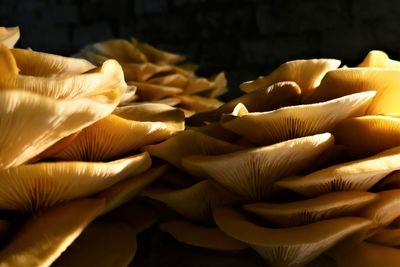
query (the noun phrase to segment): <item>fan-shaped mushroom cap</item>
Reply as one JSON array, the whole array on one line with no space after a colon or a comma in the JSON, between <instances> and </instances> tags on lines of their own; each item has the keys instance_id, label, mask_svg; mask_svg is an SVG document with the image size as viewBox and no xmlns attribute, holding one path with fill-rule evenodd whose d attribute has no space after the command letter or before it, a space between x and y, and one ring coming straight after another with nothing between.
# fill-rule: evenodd
<instances>
[{"instance_id":1,"label":"fan-shaped mushroom cap","mask_svg":"<svg viewBox=\"0 0 400 267\"><path fill-rule=\"evenodd\" d=\"M155 100L159 100L166 97L174 96L183 92L183 89L175 87L147 83L130 81L132 82L128 82L128 85L133 85L137 87L137 90L138 94L142 100L146 101Z\"/></svg>"},{"instance_id":2,"label":"fan-shaped mushroom cap","mask_svg":"<svg viewBox=\"0 0 400 267\"><path fill-rule=\"evenodd\" d=\"M247 149L227 154L215 156L193 156L183 158L182 163L184 168L195 176L211 177L221 184L245 198L247 200L262 200L268 197L272 191L274 182L280 178L291 174L295 174L307 167L324 151L328 149L333 143L333 136L328 133L295 139L264 147Z\"/></svg>"},{"instance_id":3,"label":"fan-shaped mushroom cap","mask_svg":"<svg viewBox=\"0 0 400 267\"><path fill-rule=\"evenodd\" d=\"M10 50L0 45L0 61L8 61L7 63L3 62L0 63L0 68L3 72L0 78L0 89L3 90L13 88L19 89L36 93L54 98L73 98L91 95L95 93L101 88L110 87L119 87L122 94L126 88L122 69L116 60L108 60L99 68L93 70L89 73L64 77L38 77L19 74L14 70L18 70L17 64ZM3 70L4 66L7 66L7 69ZM40 68L40 64L36 67Z\"/></svg>"},{"instance_id":4,"label":"fan-shaped mushroom cap","mask_svg":"<svg viewBox=\"0 0 400 267\"><path fill-rule=\"evenodd\" d=\"M400 187L400 171L395 171L389 174L381 180L379 182L376 186L376 187L378 191L384 191L390 189L399 189Z\"/></svg>"},{"instance_id":5,"label":"fan-shaped mushroom cap","mask_svg":"<svg viewBox=\"0 0 400 267\"><path fill-rule=\"evenodd\" d=\"M108 58L116 59L120 62L127 63L143 63L148 62L146 55L137 47L130 42L126 40L118 39L109 40L100 42L87 46L80 51L84 55L89 52Z\"/></svg>"},{"instance_id":6,"label":"fan-shaped mushroom cap","mask_svg":"<svg viewBox=\"0 0 400 267\"><path fill-rule=\"evenodd\" d=\"M167 171L169 165L161 165L163 166L155 167L150 169L145 172L133 177L127 178L109 187L96 196L97 198L101 199L105 199L106 203L103 212L103 214L108 212L116 208L135 197L138 193L153 182Z\"/></svg>"},{"instance_id":7,"label":"fan-shaped mushroom cap","mask_svg":"<svg viewBox=\"0 0 400 267\"><path fill-rule=\"evenodd\" d=\"M386 246L396 247L400 246L400 229L398 228L379 228L373 235L373 236L368 239L368 243L369 242Z\"/></svg>"},{"instance_id":8,"label":"fan-shaped mushroom cap","mask_svg":"<svg viewBox=\"0 0 400 267\"><path fill-rule=\"evenodd\" d=\"M289 177L276 182L276 187L285 188L310 197L321 195L325 193L337 191L366 191L384 177L393 171L400 170L400 147L396 147L385 151L371 157L354 161L347 162L329 167L304 176Z\"/></svg>"},{"instance_id":9,"label":"fan-shaped mushroom cap","mask_svg":"<svg viewBox=\"0 0 400 267\"><path fill-rule=\"evenodd\" d=\"M386 68L347 68L329 71L322 80L321 83L311 96L305 99L305 103L312 103L324 101L355 93L366 91L375 90L377 94L367 110L367 114L383 114L400 112L400 109L397 100L400 96L400 69Z\"/></svg>"},{"instance_id":10,"label":"fan-shaped mushroom cap","mask_svg":"<svg viewBox=\"0 0 400 267\"><path fill-rule=\"evenodd\" d=\"M19 27L0 27L0 44L2 44L9 48L15 47L14 46L20 37L20 34Z\"/></svg>"},{"instance_id":11,"label":"fan-shaped mushroom cap","mask_svg":"<svg viewBox=\"0 0 400 267\"><path fill-rule=\"evenodd\" d=\"M231 237L226 234L216 227L205 227L194 224L186 221L180 220L176 220L163 223L160 225L160 229L170 234L177 240L186 244L199 247L217 250L228 251L238 251L246 249L247 245L242 242Z\"/></svg>"},{"instance_id":12,"label":"fan-shaped mushroom cap","mask_svg":"<svg viewBox=\"0 0 400 267\"><path fill-rule=\"evenodd\" d=\"M73 199L79 197L87 196L99 192L131 175L135 175L143 172L149 168L151 164L151 160L147 152L137 155L107 163L83 162L57 162L28 164L17 167L0 170L0 182L2 185L0 188L0 209L27 210L33 210L53 206L58 203Z\"/></svg>"},{"instance_id":13,"label":"fan-shaped mushroom cap","mask_svg":"<svg viewBox=\"0 0 400 267\"><path fill-rule=\"evenodd\" d=\"M312 59L308 60L300 60L288 61L280 66L267 76L261 76L255 80L246 82L240 85L240 89L245 92L250 92L258 89L265 88L275 83L285 81L294 81L300 86L303 95L309 93L320 84L321 80L328 71L338 68L341 62L335 59Z\"/></svg>"},{"instance_id":14,"label":"fan-shaped mushroom cap","mask_svg":"<svg viewBox=\"0 0 400 267\"><path fill-rule=\"evenodd\" d=\"M33 51L28 49L11 49L11 52L15 59L17 65L20 70L19 74L24 75L44 77L66 77L81 74L96 67L86 60L82 59L61 56L40 52Z\"/></svg>"},{"instance_id":15,"label":"fan-shaped mushroom cap","mask_svg":"<svg viewBox=\"0 0 400 267\"><path fill-rule=\"evenodd\" d=\"M47 210L32 217L22 228L13 239L0 253L0 266L8 267L15 266L36 266L41 267L50 266L60 255L81 233L88 224L101 212L104 207L104 200L96 199L78 199L60 205Z\"/></svg>"},{"instance_id":16,"label":"fan-shaped mushroom cap","mask_svg":"<svg viewBox=\"0 0 400 267\"><path fill-rule=\"evenodd\" d=\"M120 88L117 87L98 92L98 94L89 97L69 100L57 100L21 90L0 90L0 128L3 129L0 133L0 168L7 168L20 165L34 157L61 139L74 133L102 118L111 113L118 103L120 95Z\"/></svg>"},{"instance_id":17,"label":"fan-shaped mushroom cap","mask_svg":"<svg viewBox=\"0 0 400 267\"><path fill-rule=\"evenodd\" d=\"M268 87L253 91L249 93L228 102L224 104L217 109L206 113L201 113L194 116L195 117L203 120L210 121L214 121L218 120L223 113L227 113L231 112L234 107L239 103L243 103L250 112L259 112L273 110L285 106L296 104L298 103L301 91L297 84L293 82L280 82L272 85Z\"/></svg>"},{"instance_id":18,"label":"fan-shaped mushroom cap","mask_svg":"<svg viewBox=\"0 0 400 267\"><path fill-rule=\"evenodd\" d=\"M184 109L191 110L189 111L194 111L194 113L210 111L215 109L219 107L224 103L215 98L208 98L197 95L178 95L174 97L176 97L181 100L179 106Z\"/></svg>"},{"instance_id":19,"label":"fan-shaped mushroom cap","mask_svg":"<svg viewBox=\"0 0 400 267\"><path fill-rule=\"evenodd\" d=\"M328 193L324 195L310 199L300 201L284 203L255 203L244 205L244 209L263 218L277 226L284 227L294 226L312 223L321 220L333 218L341 216L351 216L358 210L377 199L377 194L366 192L344 191L346 192L338 192Z\"/></svg>"},{"instance_id":20,"label":"fan-shaped mushroom cap","mask_svg":"<svg viewBox=\"0 0 400 267\"><path fill-rule=\"evenodd\" d=\"M266 145L291 139L321 133L331 131L336 124L348 117L363 114L371 103L376 93L371 91L351 95L325 102L315 104L284 107L274 111L250 113L229 121L222 124L223 127L255 143L262 145Z\"/></svg>"},{"instance_id":21,"label":"fan-shaped mushroom cap","mask_svg":"<svg viewBox=\"0 0 400 267\"><path fill-rule=\"evenodd\" d=\"M138 41L138 40L132 37L131 39L131 43L141 51L146 57L150 62L157 63L162 63L175 64L185 60L185 57L181 55L175 54L158 49L146 43Z\"/></svg>"},{"instance_id":22,"label":"fan-shaped mushroom cap","mask_svg":"<svg viewBox=\"0 0 400 267\"><path fill-rule=\"evenodd\" d=\"M345 145L349 154L358 158L361 158L370 156L380 152L400 145L400 118L389 117L385 116L372 115L368 116L347 119L339 123L335 128L333 132L336 140L336 143Z\"/></svg>"},{"instance_id":23,"label":"fan-shaped mushroom cap","mask_svg":"<svg viewBox=\"0 0 400 267\"><path fill-rule=\"evenodd\" d=\"M168 65L158 65L148 62L144 63L121 63L122 68L124 72L126 82L135 81L141 82L145 81L158 74L171 71L172 67Z\"/></svg>"},{"instance_id":24,"label":"fan-shaped mushroom cap","mask_svg":"<svg viewBox=\"0 0 400 267\"><path fill-rule=\"evenodd\" d=\"M399 265L400 259L400 250L395 248L373 244L366 242L361 242L348 250L344 250L341 254L332 255L336 262L336 267L377 267L381 266L390 267L395 267Z\"/></svg>"},{"instance_id":25,"label":"fan-shaped mushroom cap","mask_svg":"<svg viewBox=\"0 0 400 267\"><path fill-rule=\"evenodd\" d=\"M214 210L214 218L219 228L228 235L247 244L257 251L267 262L273 266L303 266L314 259L327 250L347 237L365 229L371 224L369 220L357 217L346 217L320 221L314 223L296 227L275 229L258 226L247 219L239 212L231 208L218 208Z\"/></svg>"},{"instance_id":26,"label":"fan-shaped mushroom cap","mask_svg":"<svg viewBox=\"0 0 400 267\"><path fill-rule=\"evenodd\" d=\"M202 133L209 136L228 142L232 143L239 138L238 137L238 136L230 131L222 127L219 122L214 122L198 127L190 127L186 126L186 130L191 130Z\"/></svg>"},{"instance_id":27,"label":"fan-shaped mushroom cap","mask_svg":"<svg viewBox=\"0 0 400 267\"><path fill-rule=\"evenodd\" d=\"M178 73L173 73L171 74L166 74L162 76L159 76L151 78L146 81L148 83L161 85L166 86L181 88L185 87L188 81L188 78L182 74Z\"/></svg>"},{"instance_id":28,"label":"fan-shaped mushroom cap","mask_svg":"<svg viewBox=\"0 0 400 267\"><path fill-rule=\"evenodd\" d=\"M362 209L358 212L358 216L364 217L372 220L374 224L373 225L374 228L384 227L390 224L394 220L400 216L400 189L385 191L377 193L379 196L379 198Z\"/></svg>"},{"instance_id":29,"label":"fan-shaped mushroom cap","mask_svg":"<svg viewBox=\"0 0 400 267\"><path fill-rule=\"evenodd\" d=\"M238 202L239 198L233 193L227 190L212 180L204 180L190 187L178 190L163 188L148 188L143 194L144 196L161 201L169 207L190 220L203 223L210 223L212 220L212 209L216 207L228 205Z\"/></svg>"},{"instance_id":30,"label":"fan-shaped mushroom cap","mask_svg":"<svg viewBox=\"0 0 400 267\"><path fill-rule=\"evenodd\" d=\"M187 156L200 154L201 155L216 155L240 150L242 147L228 143L196 131L188 130L178 134L159 144L146 146L141 149L147 151L152 155L163 159L175 166L182 169L181 161L183 157Z\"/></svg>"},{"instance_id":31,"label":"fan-shaped mushroom cap","mask_svg":"<svg viewBox=\"0 0 400 267\"><path fill-rule=\"evenodd\" d=\"M55 156L56 159L67 160L101 161L111 159L133 150L138 149L142 146L159 142L168 138L177 132L184 130L184 112L166 105L158 104L143 104L145 105L131 106L120 108L115 112L121 116L112 114L101 120L82 130L69 146ZM149 106L154 107L154 111L148 110ZM139 118L142 121L136 121L135 118ZM139 110L143 107L143 111Z\"/></svg>"},{"instance_id":32,"label":"fan-shaped mushroom cap","mask_svg":"<svg viewBox=\"0 0 400 267\"><path fill-rule=\"evenodd\" d=\"M400 66L400 62L390 59L386 53L382 51L378 50L371 50L364 59L358 66L359 67L380 68L399 68Z\"/></svg>"},{"instance_id":33,"label":"fan-shaped mushroom cap","mask_svg":"<svg viewBox=\"0 0 400 267\"><path fill-rule=\"evenodd\" d=\"M57 260L52 266L57 267L64 267L68 266L81 267L95 266L98 267L127 267L134 257L137 249L136 238L136 233L132 228L125 224L119 223L94 222L88 226L74 242Z\"/></svg>"}]
</instances>

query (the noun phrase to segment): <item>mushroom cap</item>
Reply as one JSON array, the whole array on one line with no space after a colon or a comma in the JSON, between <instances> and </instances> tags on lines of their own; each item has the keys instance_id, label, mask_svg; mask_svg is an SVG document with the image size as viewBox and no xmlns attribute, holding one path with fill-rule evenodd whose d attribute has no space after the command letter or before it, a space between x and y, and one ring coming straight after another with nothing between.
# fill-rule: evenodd
<instances>
[{"instance_id":1,"label":"mushroom cap","mask_svg":"<svg viewBox=\"0 0 400 267\"><path fill-rule=\"evenodd\" d=\"M295 138L331 131L337 123L349 117L357 115L363 115L376 94L374 91L369 91L342 97L325 102L313 104L284 107L274 111L249 113L232 120L222 123L223 127L251 141L260 145L267 145Z\"/></svg>"},{"instance_id":2,"label":"mushroom cap","mask_svg":"<svg viewBox=\"0 0 400 267\"><path fill-rule=\"evenodd\" d=\"M377 94L366 112L370 115L373 114L386 114L399 112L400 110L397 100L400 96L400 69L388 68L344 68L330 71L325 75L320 84L312 94L303 101L306 103L314 103L328 100L359 92L374 90L378 93Z\"/></svg>"},{"instance_id":3,"label":"mushroom cap","mask_svg":"<svg viewBox=\"0 0 400 267\"><path fill-rule=\"evenodd\" d=\"M125 179L121 181L114 184L98 194L95 198L104 199L105 201L105 207L102 214L106 213L118 207L132 199L146 187L152 183L167 171L169 165L161 165L163 166L153 167L146 171L142 173Z\"/></svg>"},{"instance_id":4,"label":"mushroom cap","mask_svg":"<svg viewBox=\"0 0 400 267\"><path fill-rule=\"evenodd\" d=\"M349 249L342 252L344 253L337 254L333 256L336 262L336 266L341 267L346 267L350 266L355 267L369 267L388 266L394 267L399 265L400 259L400 250L398 249L366 242L362 242Z\"/></svg>"},{"instance_id":5,"label":"mushroom cap","mask_svg":"<svg viewBox=\"0 0 400 267\"><path fill-rule=\"evenodd\" d=\"M128 266L134 257L137 249L136 236L136 232L132 228L125 224L121 223L99 222L94 222L88 226L66 251L51 265L55 267L60 266L89 267L87 266L106 267L123 267Z\"/></svg>"},{"instance_id":6,"label":"mushroom cap","mask_svg":"<svg viewBox=\"0 0 400 267\"><path fill-rule=\"evenodd\" d=\"M192 186L178 190L169 189L160 187L146 189L142 195L160 201L181 215L193 221L203 223L208 223L212 222L212 209L216 207L230 205L238 202L239 198L234 194L212 180L205 180L197 183Z\"/></svg>"},{"instance_id":7,"label":"mushroom cap","mask_svg":"<svg viewBox=\"0 0 400 267\"><path fill-rule=\"evenodd\" d=\"M273 183L277 180L288 175L295 174L309 166L322 153L332 146L334 137L330 134L326 133L291 140L268 146L257 148L252 148L226 154L214 156L204 155L192 156L183 158L182 163L185 170L198 177L210 177L227 188L237 193L246 200L262 200L268 198L273 189Z\"/></svg>"},{"instance_id":8,"label":"mushroom cap","mask_svg":"<svg viewBox=\"0 0 400 267\"><path fill-rule=\"evenodd\" d=\"M129 81L127 85L133 85L137 88L137 92L140 98L144 101L151 101L163 99L163 98L168 97L174 96L183 92L183 89L176 87L166 86L157 84L153 84L142 82Z\"/></svg>"},{"instance_id":9,"label":"mushroom cap","mask_svg":"<svg viewBox=\"0 0 400 267\"><path fill-rule=\"evenodd\" d=\"M160 157L178 168L182 168L181 161L183 157L193 155L216 155L240 150L242 147L220 140L196 131L187 130L178 134L159 144L146 146L141 149L148 152L153 156Z\"/></svg>"},{"instance_id":10,"label":"mushroom cap","mask_svg":"<svg viewBox=\"0 0 400 267\"><path fill-rule=\"evenodd\" d=\"M37 214L28 220L22 227L17 234L5 248L0 251L0 265L5 266L50 266L61 254L81 233L89 223L97 217L104 207L104 200L98 199L77 199L49 209Z\"/></svg>"},{"instance_id":11,"label":"mushroom cap","mask_svg":"<svg viewBox=\"0 0 400 267\"><path fill-rule=\"evenodd\" d=\"M384 177L393 171L400 169L400 147L395 147L368 158L343 163L325 168L304 176L299 176L289 177L278 181L274 184L279 188L283 188L288 189L309 197L321 195L329 192L342 191L366 191Z\"/></svg>"},{"instance_id":12,"label":"mushroom cap","mask_svg":"<svg viewBox=\"0 0 400 267\"><path fill-rule=\"evenodd\" d=\"M143 172L149 168L151 164L151 160L147 152L137 155L107 163L95 162L45 162L33 164L27 164L12 168L0 170L0 182L4 185L0 187L0 209L6 209L30 211L47 207L79 197L88 196L103 190L112 185L126 178L131 175L135 175Z\"/></svg>"},{"instance_id":13,"label":"mushroom cap","mask_svg":"<svg viewBox=\"0 0 400 267\"><path fill-rule=\"evenodd\" d=\"M178 73L172 73L170 74L168 73L162 76L157 76L146 80L146 83L154 84L172 87L183 88L185 87L188 82L188 78L182 74Z\"/></svg>"},{"instance_id":14,"label":"mushroom cap","mask_svg":"<svg viewBox=\"0 0 400 267\"><path fill-rule=\"evenodd\" d=\"M335 59L310 59L308 60L297 60L289 61L281 65L267 76L261 76L255 80L246 82L240 85L241 90L247 93L258 89L265 88L275 83L285 81L294 81L300 86L303 95L311 92L319 85L321 80L328 71L338 68L341 62Z\"/></svg>"},{"instance_id":15,"label":"mushroom cap","mask_svg":"<svg viewBox=\"0 0 400 267\"><path fill-rule=\"evenodd\" d=\"M378 50L371 50L364 59L358 66L359 67L380 68L399 68L400 66L400 62L390 59L386 53L382 51Z\"/></svg>"},{"instance_id":16,"label":"mushroom cap","mask_svg":"<svg viewBox=\"0 0 400 267\"><path fill-rule=\"evenodd\" d=\"M301 226L288 228L268 228L259 226L250 221L242 214L236 210L231 208L216 208L214 212L215 221L220 229L228 235L249 245L259 253L267 262L273 266L303 266L314 259L327 250L346 238L369 227L370 221L366 219L357 217L345 217L321 221Z\"/></svg>"},{"instance_id":17,"label":"mushroom cap","mask_svg":"<svg viewBox=\"0 0 400 267\"><path fill-rule=\"evenodd\" d=\"M400 145L400 118L386 116L372 115L346 119L338 124L333 131L336 141L336 143L345 145L348 153L355 157L360 158L368 157L383 151Z\"/></svg>"},{"instance_id":18,"label":"mushroom cap","mask_svg":"<svg viewBox=\"0 0 400 267\"><path fill-rule=\"evenodd\" d=\"M174 97L176 97L181 100L179 107L192 111L194 111L194 113L204 112L208 111L213 110L219 107L224 103L215 98L210 98L204 97L197 95L177 95Z\"/></svg>"},{"instance_id":19,"label":"mushroom cap","mask_svg":"<svg viewBox=\"0 0 400 267\"><path fill-rule=\"evenodd\" d=\"M20 71L19 74L27 76L48 77L50 78L55 77L65 77L82 74L96 67L88 61L84 59L75 58L69 57L65 57L57 55L40 52L33 51L28 49L17 49L15 48L10 50L13 56Z\"/></svg>"},{"instance_id":20,"label":"mushroom cap","mask_svg":"<svg viewBox=\"0 0 400 267\"><path fill-rule=\"evenodd\" d=\"M158 104L144 104L146 105L130 106L117 109L116 113L121 116L112 114L82 130L74 140L63 150L54 157L61 160L72 160L99 161L108 160L140 148L145 145L156 143L167 139L178 132L184 130L184 112L166 105ZM137 117L141 121L135 121ZM154 110L149 109L153 106Z\"/></svg>"},{"instance_id":21,"label":"mushroom cap","mask_svg":"<svg viewBox=\"0 0 400 267\"><path fill-rule=\"evenodd\" d=\"M285 106L293 105L298 103L301 90L298 85L294 82L278 82L266 88L263 88L259 90L256 90L230 101L224 104L217 109L206 113L200 113L195 115L194 117L207 121L215 121L219 120L222 114L231 112L234 107L239 103L243 103L250 112L259 112L273 110Z\"/></svg>"},{"instance_id":22,"label":"mushroom cap","mask_svg":"<svg viewBox=\"0 0 400 267\"><path fill-rule=\"evenodd\" d=\"M159 75L163 73L169 72L173 70L172 66L166 65L159 65L148 62L144 63L122 63L121 61L121 65L124 72L126 82L135 81L142 82L146 81L150 79L154 76ZM107 58L102 59L106 61Z\"/></svg>"},{"instance_id":23,"label":"mushroom cap","mask_svg":"<svg viewBox=\"0 0 400 267\"><path fill-rule=\"evenodd\" d=\"M267 221L281 227L287 227L308 224L321 220L345 216L350 216L355 214L355 212L378 198L377 194L366 192L347 191L343 192L334 192L325 194L321 196L310 199L300 201L283 203L253 203L242 206L246 210L261 217Z\"/></svg>"},{"instance_id":24,"label":"mushroom cap","mask_svg":"<svg viewBox=\"0 0 400 267\"><path fill-rule=\"evenodd\" d=\"M0 44L7 46L5 47L11 48L15 45L20 37L20 34L19 27L0 27Z\"/></svg>"},{"instance_id":25,"label":"mushroom cap","mask_svg":"<svg viewBox=\"0 0 400 267\"><path fill-rule=\"evenodd\" d=\"M199 247L216 250L229 251L238 251L246 249L247 245L242 242L231 237L226 234L216 227L205 227L181 220L173 220L161 224L160 226L161 230L170 234L177 240L186 244L194 246Z\"/></svg>"},{"instance_id":26,"label":"mushroom cap","mask_svg":"<svg viewBox=\"0 0 400 267\"><path fill-rule=\"evenodd\" d=\"M0 128L4 130L0 132L0 168L7 168L20 165L36 156L63 138L77 132L111 113L118 103L120 95L120 88L116 87L105 90L100 90L97 94L89 97L66 100L57 100L26 91L12 89L4 90L0 90Z\"/></svg>"}]
</instances>

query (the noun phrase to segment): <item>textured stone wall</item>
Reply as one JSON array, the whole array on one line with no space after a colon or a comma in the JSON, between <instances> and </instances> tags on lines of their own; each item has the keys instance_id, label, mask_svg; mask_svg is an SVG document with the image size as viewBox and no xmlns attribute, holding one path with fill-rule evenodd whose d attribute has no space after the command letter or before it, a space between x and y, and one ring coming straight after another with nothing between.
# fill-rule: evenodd
<instances>
[{"instance_id":1,"label":"textured stone wall","mask_svg":"<svg viewBox=\"0 0 400 267\"><path fill-rule=\"evenodd\" d=\"M52 0L0 0L0 25L21 25L22 37L20 46L67 55L74 53L86 44L110 38L134 36L160 47L187 55L189 60L201 64L203 73L207 74L226 69L231 89L231 97L238 94L237 85L242 81L264 74L281 63L290 59L320 57L332 57L341 59L347 64L356 64L370 49L383 49L393 57L398 58L400 54L400 1L391 0L222 0Z\"/></svg>"}]
</instances>

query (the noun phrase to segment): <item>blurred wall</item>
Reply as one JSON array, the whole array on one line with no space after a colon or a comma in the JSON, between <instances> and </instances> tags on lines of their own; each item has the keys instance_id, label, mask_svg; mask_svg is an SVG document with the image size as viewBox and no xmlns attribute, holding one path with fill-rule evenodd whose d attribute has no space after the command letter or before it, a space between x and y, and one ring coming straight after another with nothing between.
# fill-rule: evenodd
<instances>
[{"instance_id":1,"label":"blurred wall","mask_svg":"<svg viewBox=\"0 0 400 267\"><path fill-rule=\"evenodd\" d=\"M370 49L382 49L396 59L400 54L400 1L392 0L301 0L132 0L0 0L0 25L10 26L18 24L21 28L21 40L19 46L66 55L76 52L86 44L110 38L134 36L159 47L187 55L190 61L201 64L203 74L226 70L231 89L230 97L240 94L237 85L241 82L264 74L283 62L291 59L321 57L332 57L340 59L348 65L357 64Z\"/></svg>"}]
</instances>

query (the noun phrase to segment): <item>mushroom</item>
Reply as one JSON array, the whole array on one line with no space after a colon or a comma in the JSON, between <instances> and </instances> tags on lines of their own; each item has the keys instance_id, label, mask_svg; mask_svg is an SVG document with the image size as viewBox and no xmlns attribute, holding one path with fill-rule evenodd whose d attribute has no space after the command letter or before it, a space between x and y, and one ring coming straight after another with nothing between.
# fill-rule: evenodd
<instances>
[{"instance_id":1,"label":"mushroom","mask_svg":"<svg viewBox=\"0 0 400 267\"><path fill-rule=\"evenodd\" d=\"M112 88L112 87L87 97L67 100L58 100L22 90L12 89L0 90L0 128L3 129L0 133L0 168L7 168L20 165L33 158L63 138L75 133L104 117L111 113L118 103L120 95L120 87Z\"/></svg>"},{"instance_id":2,"label":"mushroom","mask_svg":"<svg viewBox=\"0 0 400 267\"><path fill-rule=\"evenodd\" d=\"M303 266L316 258L324 252L346 238L364 230L369 227L370 221L366 219L357 217L345 217L320 221L310 224L288 228L272 228L262 227L250 221L242 214L234 209L230 208L216 208L214 212L215 221L220 229L228 235L247 244L263 257L271 266L283 267L296 266Z\"/></svg>"},{"instance_id":3,"label":"mushroom","mask_svg":"<svg viewBox=\"0 0 400 267\"><path fill-rule=\"evenodd\" d=\"M356 211L376 200L379 196L377 194L366 192L346 191L344 192L335 192L329 193L310 199L300 201L283 203L253 203L242 206L245 210L257 215L269 222L281 227L288 227L312 223L321 220L354 215Z\"/></svg>"},{"instance_id":4,"label":"mushroom","mask_svg":"<svg viewBox=\"0 0 400 267\"><path fill-rule=\"evenodd\" d=\"M20 37L20 34L19 27L0 27L0 44L2 44L9 48L12 48L17 42Z\"/></svg>"},{"instance_id":5,"label":"mushroom","mask_svg":"<svg viewBox=\"0 0 400 267\"><path fill-rule=\"evenodd\" d=\"M381 266L394 267L399 265L400 259L400 250L398 249L380 245L373 244L366 242L362 242L348 250L344 250L339 254L334 254L333 258L335 259L337 267L376 267Z\"/></svg>"},{"instance_id":6,"label":"mushroom","mask_svg":"<svg viewBox=\"0 0 400 267\"><path fill-rule=\"evenodd\" d=\"M175 87L168 86L156 84L154 84L139 82L130 81L127 85L132 85L136 87L137 88L137 92L141 100L146 101L155 100L159 100L168 97L174 96L183 92L183 89Z\"/></svg>"},{"instance_id":7,"label":"mushroom","mask_svg":"<svg viewBox=\"0 0 400 267\"><path fill-rule=\"evenodd\" d=\"M390 59L386 53L382 51L378 50L371 50L364 59L358 66L358 67L377 68L399 68L400 66L400 62Z\"/></svg>"},{"instance_id":8,"label":"mushroom","mask_svg":"<svg viewBox=\"0 0 400 267\"><path fill-rule=\"evenodd\" d=\"M292 81L297 83L301 89L303 95L311 93L319 84L326 72L338 68L341 62L335 59L310 59L308 60L299 60L289 61L281 65L267 76L261 76L255 80L246 82L240 85L240 89L246 93L263 88L266 88L275 83L285 81Z\"/></svg>"},{"instance_id":9,"label":"mushroom","mask_svg":"<svg viewBox=\"0 0 400 267\"><path fill-rule=\"evenodd\" d=\"M61 254L81 233L89 223L97 217L104 207L104 200L98 199L77 199L43 211L29 219L22 227L17 234L5 248L0 251L0 266L50 266Z\"/></svg>"},{"instance_id":10,"label":"mushroom","mask_svg":"<svg viewBox=\"0 0 400 267\"><path fill-rule=\"evenodd\" d=\"M333 132L336 140L336 143L345 145L348 153L357 158L367 157L400 145L400 118L386 116L372 115L347 119L339 123L335 128Z\"/></svg>"},{"instance_id":11,"label":"mushroom","mask_svg":"<svg viewBox=\"0 0 400 267\"><path fill-rule=\"evenodd\" d=\"M96 162L44 162L33 164L27 164L12 168L0 170L0 181L3 185L0 189L0 209L8 209L15 210L30 211L44 208L79 197L88 196L101 191L118 182L132 175L135 175L143 172L151 166L151 160L147 152L137 155L106 163Z\"/></svg>"},{"instance_id":12,"label":"mushroom","mask_svg":"<svg viewBox=\"0 0 400 267\"><path fill-rule=\"evenodd\" d=\"M245 200L263 200L269 197L273 189L273 183L277 180L288 175L297 173L301 171L311 164L319 156L333 144L333 135L326 133L291 140L268 146L257 148L252 148L226 154L213 156L205 155L192 156L183 158L182 163L184 169L195 176L206 178L210 177L227 188L238 194Z\"/></svg>"},{"instance_id":13,"label":"mushroom","mask_svg":"<svg viewBox=\"0 0 400 267\"><path fill-rule=\"evenodd\" d=\"M57 159L68 160L102 161L111 159L133 150L138 149L145 145L156 143L164 140L184 129L184 117L183 112L179 110L166 105L159 104L147 105L130 106L118 109L117 112L120 116L112 114L82 130L72 142L63 150L53 157ZM143 116L139 116L149 111L152 112ZM144 121L135 121L136 117ZM148 105L155 109L150 111ZM144 111L140 110L143 107Z\"/></svg>"},{"instance_id":14,"label":"mushroom","mask_svg":"<svg viewBox=\"0 0 400 267\"><path fill-rule=\"evenodd\" d=\"M342 191L366 191L388 174L396 170L400 170L400 147L395 147L368 158L343 163L325 168L304 176L299 176L289 177L278 181L274 184L279 188L283 188L288 189L309 197L321 195L329 192Z\"/></svg>"},{"instance_id":15,"label":"mushroom","mask_svg":"<svg viewBox=\"0 0 400 267\"><path fill-rule=\"evenodd\" d=\"M267 145L295 138L331 131L335 125L346 118L357 115L363 115L369 105L373 100L376 92L370 91L346 96L329 101L315 104L303 105L284 107L274 111L249 113L234 119L222 123L223 127L251 141L260 145Z\"/></svg>"},{"instance_id":16,"label":"mushroom","mask_svg":"<svg viewBox=\"0 0 400 267\"><path fill-rule=\"evenodd\" d=\"M11 49L10 51L15 59L17 66L20 70L19 74L27 76L46 77L50 78L59 77L65 77L77 75L81 74L95 68L95 66L86 60L82 59L67 57L40 52L38 52L26 49Z\"/></svg>"},{"instance_id":17,"label":"mushroom","mask_svg":"<svg viewBox=\"0 0 400 267\"><path fill-rule=\"evenodd\" d=\"M162 202L167 206L183 216L193 221L206 224L212 222L212 208L236 203L240 200L236 195L215 182L211 180L203 180L189 187L181 189L170 189L163 187L155 187L146 189L142 195Z\"/></svg>"},{"instance_id":18,"label":"mushroom","mask_svg":"<svg viewBox=\"0 0 400 267\"><path fill-rule=\"evenodd\" d=\"M388 68L366 68L361 67L357 68L345 68L329 71L324 77L316 90L308 97L304 99L304 103L314 103L329 100L351 94L371 90L371 89L375 90L377 94L366 112L368 115L375 114L386 114L399 112L400 110L397 100L400 96L400 69Z\"/></svg>"},{"instance_id":19,"label":"mushroom","mask_svg":"<svg viewBox=\"0 0 400 267\"><path fill-rule=\"evenodd\" d=\"M368 243L369 242L386 246L396 247L400 246L400 229L398 228L380 228L376 230L376 232L368 239Z\"/></svg>"},{"instance_id":20,"label":"mushroom","mask_svg":"<svg viewBox=\"0 0 400 267\"><path fill-rule=\"evenodd\" d=\"M246 249L247 245L242 242L231 237L226 234L216 227L205 227L194 224L186 221L180 220L171 220L173 221L168 221L160 225L161 230L170 234L177 240L186 244L194 246L199 247L216 250L227 251L240 251Z\"/></svg>"},{"instance_id":21,"label":"mushroom","mask_svg":"<svg viewBox=\"0 0 400 267\"><path fill-rule=\"evenodd\" d=\"M153 156L164 159L171 164L179 168L182 168L181 159L186 156L201 154L199 155L215 155L227 153L243 149L243 147L231 144L196 131L191 130L187 130L180 133L159 144L146 146L141 149L148 152Z\"/></svg>"}]
</instances>

